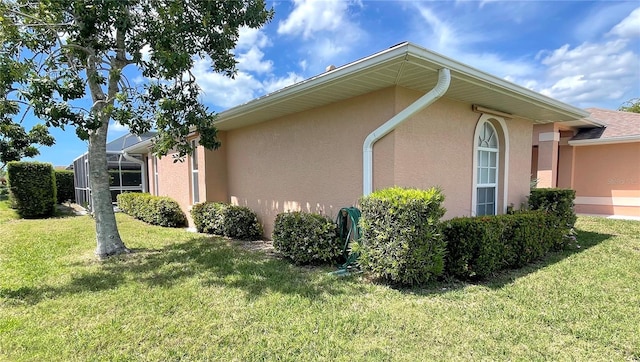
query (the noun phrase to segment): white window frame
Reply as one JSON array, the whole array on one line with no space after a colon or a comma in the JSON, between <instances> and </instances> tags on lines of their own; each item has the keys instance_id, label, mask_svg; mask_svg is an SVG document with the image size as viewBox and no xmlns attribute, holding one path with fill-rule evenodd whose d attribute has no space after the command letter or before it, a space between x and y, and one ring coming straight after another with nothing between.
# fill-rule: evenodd
<instances>
[{"instance_id":1,"label":"white window frame","mask_svg":"<svg viewBox=\"0 0 640 362\"><path fill-rule=\"evenodd\" d=\"M154 176L154 195L159 196L159 182L158 163L158 157L154 155L152 160Z\"/></svg>"},{"instance_id":2,"label":"white window frame","mask_svg":"<svg viewBox=\"0 0 640 362\"><path fill-rule=\"evenodd\" d=\"M193 151L190 157L190 164L191 178L190 180L192 192L192 204L196 204L200 201L199 188L199 178L198 180L199 175L198 152L197 154L198 149L198 145L197 140L192 140L191 144Z\"/></svg>"},{"instance_id":3,"label":"white window frame","mask_svg":"<svg viewBox=\"0 0 640 362\"><path fill-rule=\"evenodd\" d=\"M478 188L493 186L495 184L486 184L478 183L478 166L480 161L478 156L480 151L487 149L478 145L479 136L483 129L484 124L488 122L496 133L498 145L496 160L495 206L494 211L496 215L500 209L502 213L506 212L506 205L508 205L508 187L509 165L509 136L505 118L488 114L482 114L476 126L473 141L473 164L471 210L471 215L476 216L477 210ZM500 188L503 188L502 203L499 202L500 199L498 195ZM500 178L500 173L502 169L503 178ZM499 158L502 152L503 157Z\"/></svg>"}]
</instances>

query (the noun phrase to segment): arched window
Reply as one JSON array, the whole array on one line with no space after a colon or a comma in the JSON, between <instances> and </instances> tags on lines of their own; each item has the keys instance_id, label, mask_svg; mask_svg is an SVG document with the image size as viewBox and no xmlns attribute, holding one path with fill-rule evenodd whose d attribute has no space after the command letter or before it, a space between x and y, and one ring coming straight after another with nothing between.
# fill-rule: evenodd
<instances>
[{"instance_id":1,"label":"arched window","mask_svg":"<svg viewBox=\"0 0 640 362\"><path fill-rule=\"evenodd\" d=\"M488 215L495 215L497 211L498 197L499 164L500 164L499 156L500 152L499 145L499 137L493 125L488 121L483 121L476 133L477 137L475 141L476 151L476 185L475 216Z\"/></svg>"}]
</instances>

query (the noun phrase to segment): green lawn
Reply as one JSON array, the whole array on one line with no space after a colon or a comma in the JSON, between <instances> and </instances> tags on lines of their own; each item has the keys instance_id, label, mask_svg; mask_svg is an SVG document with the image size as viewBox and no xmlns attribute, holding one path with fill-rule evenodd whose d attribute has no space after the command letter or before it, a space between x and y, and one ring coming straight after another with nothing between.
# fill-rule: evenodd
<instances>
[{"instance_id":1,"label":"green lawn","mask_svg":"<svg viewBox=\"0 0 640 362\"><path fill-rule=\"evenodd\" d=\"M420 289L400 290L362 280L362 276L339 278L326 274L332 268L318 269L296 267L260 252L247 251L233 242L172 229L148 226L125 215L118 214L121 233L134 254L100 263L95 259L93 221L89 216L65 217L46 220L15 220L15 215L0 202L0 360L14 361L215 360L225 361L286 360L296 361L327 360L417 361L424 360L640 360L640 222L580 217L577 225L580 249L552 255L534 266L500 275L490 281L474 284L447 282Z\"/></svg>"}]
</instances>

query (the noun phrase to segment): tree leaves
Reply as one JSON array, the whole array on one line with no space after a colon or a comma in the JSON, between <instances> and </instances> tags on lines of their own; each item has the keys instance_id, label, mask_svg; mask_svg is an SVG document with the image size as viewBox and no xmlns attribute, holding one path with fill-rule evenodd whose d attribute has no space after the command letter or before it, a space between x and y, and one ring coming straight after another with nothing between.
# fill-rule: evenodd
<instances>
[{"instance_id":1,"label":"tree leaves","mask_svg":"<svg viewBox=\"0 0 640 362\"><path fill-rule=\"evenodd\" d=\"M232 50L237 42L240 26L258 27L269 21L273 15L262 0L104 0L99 2L84 0L59 0L3 2L0 6L0 37L3 41L0 56L0 82L3 98L24 99L33 110L48 126L61 127L70 124L76 126L79 137L86 140L102 123L112 119L129 127L136 134L154 129L160 132L153 151L162 156L175 147L181 157L192 151L186 137L193 131L201 132L201 144L207 148L214 149L220 146L213 122L216 116L204 106L199 98L200 90L189 72L198 56L211 58L211 69L233 77L236 64ZM148 82L140 86L133 85L124 77L123 68L134 64ZM0 117L14 116L18 113L6 103L0 106ZM143 57L143 49L149 49L149 57ZM91 96L91 102L86 98L87 90Z\"/></svg>"}]
</instances>

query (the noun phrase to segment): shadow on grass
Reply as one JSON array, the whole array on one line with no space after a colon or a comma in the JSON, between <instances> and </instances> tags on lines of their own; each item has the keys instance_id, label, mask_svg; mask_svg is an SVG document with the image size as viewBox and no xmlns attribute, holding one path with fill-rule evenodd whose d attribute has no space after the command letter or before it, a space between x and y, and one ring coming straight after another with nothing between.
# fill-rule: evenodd
<instances>
[{"instance_id":1,"label":"shadow on grass","mask_svg":"<svg viewBox=\"0 0 640 362\"><path fill-rule=\"evenodd\" d=\"M487 287L493 289L499 289L511 284L518 279L526 276L539 270L559 262L572 255L584 252L590 248L597 245L614 236L610 234L587 231L577 229L577 238L579 247L575 247L561 251L548 253L545 257L537 261L517 269L509 269L500 271L489 277L481 279L461 281L454 278L449 278L435 282L420 288L398 288L403 291L412 294L427 295L443 294L462 289L469 285L478 285Z\"/></svg>"},{"instance_id":2,"label":"shadow on grass","mask_svg":"<svg viewBox=\"0 0 640 362\"><path fill-rule=\"evenodd\" d=\"M327 295L335 295L358 292L359 288L364 289L355 282L338 280L327 275L328 271L295 266L285 261L269 256L262 252L252 252L227 244L233 241L203 236L194 238L186 242L169 245L161 249L134 249L131 254L114 257L101 262L81 262L70 265L79 274L62 286L48 286L32 288L24 287L16 290L0 289L0 297L13 300L17 303L37 304L42 300L83 293L113 290L125 285L139 283L152 288L170 288L182 283L199 283L202 288L218 287L238 289L244 292L246 299L252 299L269 292L295 295L314 300L322 299Z\"/></svg>"}]
</instances>

